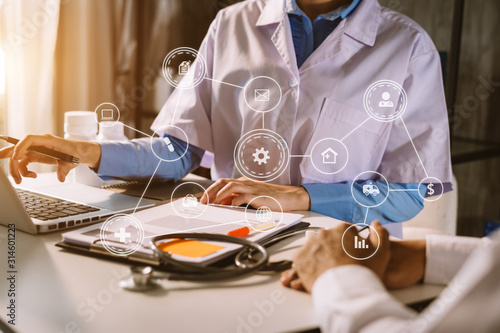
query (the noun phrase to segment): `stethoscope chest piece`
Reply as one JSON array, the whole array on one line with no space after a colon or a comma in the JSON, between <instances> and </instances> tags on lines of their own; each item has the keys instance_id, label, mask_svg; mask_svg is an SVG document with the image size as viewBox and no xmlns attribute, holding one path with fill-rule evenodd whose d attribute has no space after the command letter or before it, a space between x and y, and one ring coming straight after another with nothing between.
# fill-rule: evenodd
<instances>
[{"instance_id":1,"label":"stethoscope chest piece","mask_svg":"<svg viewBox=\"0 0 500 333\"><path fill-rule=\"evenodd\" d=\"M155 289L160 288L162 284L162 280L158 278L153 278L153 268L150 266L131 266L130 269L130 274L126 277L118 282L120 287L130 291L135 291L140 292L147 291Z\"/></svg>"}]
</instances>

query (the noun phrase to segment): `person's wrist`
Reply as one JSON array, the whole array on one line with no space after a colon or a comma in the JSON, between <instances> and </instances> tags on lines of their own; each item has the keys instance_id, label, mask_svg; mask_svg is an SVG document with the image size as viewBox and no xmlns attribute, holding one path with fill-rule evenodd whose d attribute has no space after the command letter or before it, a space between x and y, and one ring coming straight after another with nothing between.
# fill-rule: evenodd
<instances>
[{"instance_id":1,"label":"person's wrist","mask_svg":"<svg viewBox=\"0 0 500 333\"><path fill-rule=\"evenodd\" d=\"M306 211L310 210L311 203L310 202L310 198L309 194L305 188L301 186L297 186L293 188L295 188L296 198L296 203L295 207L292 208L292 210L302 210Z\"/></svg>"},{"instance_id":2,"label":"person's wrist","mask_svg":"<svg viewBox=\"0 0 500 333\"><path fill-rule=\"evenodd\" d=\"M426 256L426 240L405 240L403 241L390 241L390 250L391 256L386 270L383 277L383 281L387 288L394 289L404 288L420 282L423 280L425 274Z\"/></svg>"},{"instance_id":3,"label":"person's wrist","mask_svg":"<svg viewBox=\"0 0 500 333\"><path fill-rule=\"evenodd\" d=\"M423 281L425 275L426 259L426 241L425 239L423 240L416 240L414 244L415 250L416 250L417 262L421 263L420 269L421 267L421 269L419 273L420 277L419 281Z\"/></svg>"},{"instance_id":4,"label":"person's wrist","mask_svg":"<svg viewBox=\"0 0 500 333\"><path fill-rule=\"evenodd\" d=\"M81 159L80 163L84 164L95 170L97 170L100 164L101 154L101 147L98 143L94 142L78 142L77 145L80 149L77 150L79 154L80 159Z\"/></svg>"},{"instance_id":5,"label":"person's wrist","mask_svg":"<svg viewBox=\"0 0 500 333\"><path fill-rule=\"evenodd\" d=\"M425 274L426 256L426 240L424 239L422 240L412 240L404 241L411 252L412 257L412 262L415 263L415 271L419 283L423 280Z\"/></svg>"}]
</instances>

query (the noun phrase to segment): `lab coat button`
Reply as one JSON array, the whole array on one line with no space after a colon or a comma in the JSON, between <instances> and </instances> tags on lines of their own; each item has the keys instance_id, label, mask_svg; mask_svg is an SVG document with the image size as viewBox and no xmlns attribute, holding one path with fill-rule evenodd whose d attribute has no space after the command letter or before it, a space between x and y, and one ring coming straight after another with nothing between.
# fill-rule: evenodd
<instances>
[{"instance_id":1,"label":"lab coat button","mask_svg":"<svg viewBox=\"0 0 500 333\"><path fill-rule=\"evenodd\" d=\"M298 85L298 81L294 78L292 78L291 80L290 78L289 85L290 87L294 87Z\"/></svg>"}]
</instances>

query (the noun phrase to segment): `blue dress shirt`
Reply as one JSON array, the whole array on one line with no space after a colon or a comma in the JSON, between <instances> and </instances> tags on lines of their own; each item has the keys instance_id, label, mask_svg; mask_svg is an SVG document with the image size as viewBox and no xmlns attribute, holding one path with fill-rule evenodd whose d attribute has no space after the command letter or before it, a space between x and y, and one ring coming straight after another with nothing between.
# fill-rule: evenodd
<instances>
[{"instance_id":1,"label":"blue dress shirt","mask_svg":"<svg viewBox=\"0 0 500 333\"><path fill-rule=\"evenodd\" d=\"M169 155L168 160L174 160L181 156L185 149L185 143L181 140L168 135L175 148L173 152L169 152L162 138L146 138L127 141L100 142L102 153L101 161L98 172L100 175L111 176L126 179L148 179L154 172L157 178L179 180L191 171L199 166L204 153L202 149L190 145L183 157L173 162L162 162L153 154L153 150L161 156ZM423 200L418 193L425 195L426 188L423 184L419 189L418 184L409 184L389 183L389 189L410 190L407 191L392 192L383 204L374 209L370 209L366 213L366 208L356 203L351 193L351 182L330 184L308 184L302 186L309 192L312 211L346 221L359 223L370 222L375 219L379 219L382 223L406 221L416 215L423 207ZM354 184L353 190L362 193L362 187L365 182L358 182ZM387 188L379 179L375 184L381 189ZM381 195L385 195L382 190Z\"/></svg>"},{"instance_id":2,"label":"blue dress shirt","mask_svg":"<svg viewBox=\"0 0 500 333\"><path fill-rule=\"evenodd\" d=\"M354 0L350 5L341 7L331 12L320 15L312 22L302 10L298 6L295 0L287 0L285 10L288 14L297 62L299 69L306 60L323 42L339 24L341 20L349 16L354 12L361 0Z\"/></svg>"},{"instance_id":3,"label":"blue dress shirt","mask_svg":"<svg viewBox=\"0 0 500 333\"><path fill-rule=\"evenodd\" d=\"M199 166L204 152L203 150L189 144L187 152L181 157L185 150L186 143L174 137L167 135L174 147L174 151L170 152L164 142L164 138L145 138L128 141L117 141L101 142L101 160L98 173L104 176L110 176L125 179L143 179L150 178L153 173L159 178L167 180L173 180L177 181L183 178L185 175ZM153 150L158 155L172 162L163 162L154 155Z\"/></svg>"}]
</instances>

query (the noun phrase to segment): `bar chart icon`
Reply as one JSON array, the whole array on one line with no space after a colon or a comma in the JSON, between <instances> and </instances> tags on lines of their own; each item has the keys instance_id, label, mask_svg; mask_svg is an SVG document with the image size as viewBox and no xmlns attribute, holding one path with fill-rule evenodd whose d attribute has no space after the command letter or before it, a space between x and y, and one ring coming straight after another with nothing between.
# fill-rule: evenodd
<instances>
[{"instance_id":1,"label":"bar chart icon","mask_svg":"<svg viewBox=\"0 0 500 333\"><path fill-rule=\"evenodd\" d=\"M358 236L355 236L354 239L354 248L357 249L367 249L369 248L368 244L365 243L365 241L367 240L363 239L360 241L358 240Z\"/></svg>"}]
</instances>

